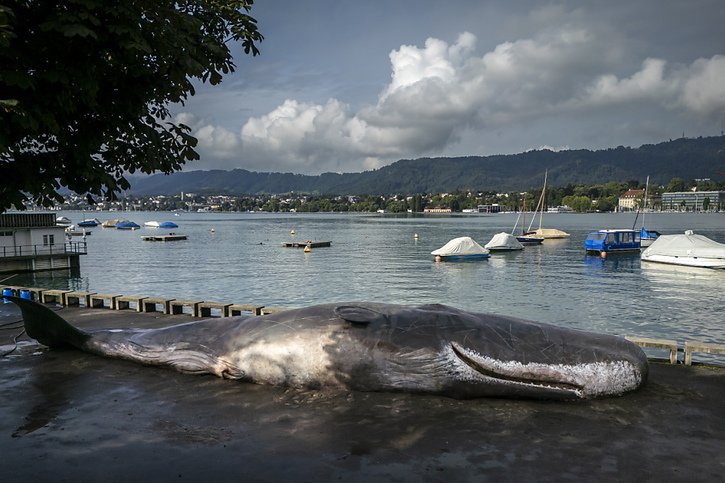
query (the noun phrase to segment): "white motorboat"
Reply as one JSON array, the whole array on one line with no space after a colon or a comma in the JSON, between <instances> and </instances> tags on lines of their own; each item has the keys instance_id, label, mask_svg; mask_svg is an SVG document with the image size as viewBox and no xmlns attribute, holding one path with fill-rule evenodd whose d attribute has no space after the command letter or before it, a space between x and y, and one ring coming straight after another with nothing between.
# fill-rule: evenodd
<instances>
[{"instance_id":1,"label":"white motorboat","mask_svg":"<svg viewBox=\"0 0 725 483\"><path fill-rule=\"evenodd\" d=\"M719 243L702 235L694 234L692 230L687 230L684 234L668 235L661 235L646 249L641 253L641 261L707 268L725 269L725 244Z\"/></svg>"},{"instance_id":2,"label":"white motorboat","mask_svg":"<svg viewBox=\"0 0 725 483\"><path fill-rule=\"evenodd\" d=\"M489 250L483 247L479 244L469 237L460 237L451 240L442 247L430 253L436 257L436 260L472 260L489 258L490 254Z\"/></svg>"},{"instance_id":3,"label":"white motorboat","mask_svg":"<svg viewBox=\"0 0 725 483\"><path fill-rule=\"evenodd\" d=\"M483 247L491 251L510 251L521 250L525 247L518 241L516 237L508 233L502 232L494 235L492 239Z\"/></svg>"}]
</instances>

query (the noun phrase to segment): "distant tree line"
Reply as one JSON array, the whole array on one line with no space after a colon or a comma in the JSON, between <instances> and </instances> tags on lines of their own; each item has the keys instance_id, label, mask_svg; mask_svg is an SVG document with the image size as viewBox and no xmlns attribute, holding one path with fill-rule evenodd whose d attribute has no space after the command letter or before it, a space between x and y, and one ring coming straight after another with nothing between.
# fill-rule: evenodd
<instances>
[{"instance_id":1,"label":"distant tree line","mask_svg":"<svg viewBox=\"0 0 725 483\"><path fill-rule=\"evenodd\" d=\"M222 211L311 212L375 212L381 209L388 213L421 213L427 208L442 208L457 212L476 208L480 205L500 205L502 211L534 211L541 196L541 188L522 192L476 192L459 190L451 193L418 193L410 195L336 195L291 193L279 195L262 194L252 195L220 195L188 194L182 199L180 195L139 197L132 195L112 208L132 207L132 209L165 211L207 209ZM545 207L565 205L577 212L610 212L615 210L620 196L630 189L644 189L645 185L636 179L623 182L612 181L602 184L581 184L546 188ZM694 180L686 181L680 178L673 178L665 185L649 185L649 192L655 196L665 192L695 190L702 191L725 191L725 182L715 182L708 180ZM61 207L68 209L90 209L84 197L74 196ZM108 209L113 207L109 205L101 206ZM709 207L703 202L703 210Z\"/></svg>"}]
</instances>

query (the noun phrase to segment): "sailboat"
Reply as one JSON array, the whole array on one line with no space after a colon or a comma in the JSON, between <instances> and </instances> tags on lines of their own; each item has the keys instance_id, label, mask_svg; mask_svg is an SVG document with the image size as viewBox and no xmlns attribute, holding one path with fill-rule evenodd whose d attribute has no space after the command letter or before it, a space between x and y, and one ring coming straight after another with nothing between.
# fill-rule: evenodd
<instances>
[{"instance_id":1,"label":"sailboat","mask_svg":"<svg viewBox=\"0 0 725 483\"><path fill-rule=\"evenodd\" d=\"M542 228L543 213L545 205L545 199L548 170L546 170L545 173L543 189L535 212L539 210L539 228L531 232L531 227L534 223L535 217L533 218L525 235L531 235L547 239L554 239L569 238L570 234L557 229Z\"/></svg>"},{"instance_id":2,"label":"sailboat","mask_svg":"<svg viewBox=\"0 0 725 483\"><path fill-rule=\"evenodd\" d=\"M523 205L522 210L519 214L512 230L511 235L513 235L518 225L519 219L523 216L522 222L522 226L521 235L515 237L518 241L518 242L525 246L532 245L538 245L543 242L544 238L532 235L526 235L524 227L525 225L526 201L525 196L523 196Z\"/></svg>"},{"instance_id":3,"label":"sailboat","mask_svg":"<svg viewBox=\"0 0 725 483\"><path fill-rule=\"evenodd\" d=\"M642 227L640 231L640 237L641 247L645 248L651 245L660 235L660 233L654 230L647 230L645 227L645 219L646 209L643 208L642 217ZM643 202L641 204L646 208L647 200L648 188L649 180L649 176L647 176ZM636 225L637 219L639 215L639 212L642 207L638 207L636 218L633 225L633 230Z\"/></svg>"}]
</instances>

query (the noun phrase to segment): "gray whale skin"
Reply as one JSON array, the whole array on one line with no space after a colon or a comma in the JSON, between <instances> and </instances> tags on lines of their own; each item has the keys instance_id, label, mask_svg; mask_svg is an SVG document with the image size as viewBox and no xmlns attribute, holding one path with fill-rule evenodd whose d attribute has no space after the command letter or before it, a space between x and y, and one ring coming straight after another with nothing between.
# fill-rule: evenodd
<instances>
[{"instance_id":1,"label":"gray whale skin","mask_svg":"<svg viewBox=\"0 0 725 483\"><path fill-rule=\"evenodd\" d=\"M262 316L205 319L157 329L126 329L83 331L75 328L46 306L17 297L6 297L21 307L27 335L50 347L69 346L102 356L129 360L149 365L168 366L185 373L209 373L225 378L265 384L307 388L336 388L364 391L394 391L435 394L457 398L500 397L553 399L581 399L623 394L644 385L648 371L647 358L639 347L623 338L571 329L491 314L473 313L438 304L413 306L358 302L320 305Z\"/></svg>"}]
</instances>

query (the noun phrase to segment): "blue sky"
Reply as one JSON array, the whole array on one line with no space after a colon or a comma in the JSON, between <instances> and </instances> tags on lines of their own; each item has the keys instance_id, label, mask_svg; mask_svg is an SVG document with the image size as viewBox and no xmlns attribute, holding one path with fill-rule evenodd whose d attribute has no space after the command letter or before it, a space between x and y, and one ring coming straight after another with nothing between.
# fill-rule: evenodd
<instances>
[{"instance_id":1,"label":"blue sky","mask_svg":"<svg viewBox=\"0 0 725 483\"><path fill-rule=\"evenodd\" d=\"M202 160L187 164L185 170L221 168L317 174L323 172L356 172L377 168L405 158L513 153L545 147L556 149L601 148L655 143L682 136L717 135L725 128L725 4L722 0L558 1L439 1L257 0L251 12L265 38L258 58L243 55L239 46L233 46L237 71L215 87L200 85L196 96L174 110L177 119L192 127Z\"/></svg>"}]
</instances>

